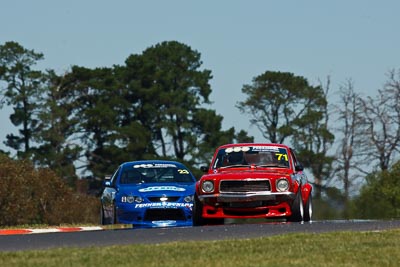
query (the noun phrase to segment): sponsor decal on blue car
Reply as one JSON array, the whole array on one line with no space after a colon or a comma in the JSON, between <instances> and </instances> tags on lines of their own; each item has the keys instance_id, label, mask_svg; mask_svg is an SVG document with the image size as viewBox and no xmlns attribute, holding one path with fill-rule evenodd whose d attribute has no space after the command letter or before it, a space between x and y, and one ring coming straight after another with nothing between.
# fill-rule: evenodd
<instances>
[{"instance_id":1,"label":"sponsor decal on blue car","mask_svg":"<svg viewBox=\"0 0 400 267\"><path fill-rule=\"evenodd\" d=\"M183 192L187 190L184 188L173 186L150 186L152 187L148 187L137 190L140 192L144 192L161 191L174 191Z\"/></svg>"}]
</instances>

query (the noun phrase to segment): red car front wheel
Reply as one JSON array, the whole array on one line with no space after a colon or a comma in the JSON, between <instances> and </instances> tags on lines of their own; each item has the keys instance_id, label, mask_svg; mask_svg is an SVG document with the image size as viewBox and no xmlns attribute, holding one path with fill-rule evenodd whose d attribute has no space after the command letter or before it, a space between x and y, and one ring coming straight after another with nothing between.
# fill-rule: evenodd
<instances>
[{"instance_id":1,"label":"red car front wheel","mask_svg":"<svg viewBox=\"0 0 400 267\"><path fill-rule=\"evenodd\" d=\"M292 205L292 214L288 219L288 221L293 222L300 222L304 220L304 208L300 190L298 190L298 192L294 201Z\"/></svg>"},{"instance_id":2,"label":"red car front wheel","mask_svg":"<svg viewBox=\"0 0 400 267\"><path fill-rule=\"evenodd\" d=\"M304 208L304 221L307 222L311 221L313 208L312 205L312 197L311 192L308 198L307 202Z\"/></svg>"}]
</instances>

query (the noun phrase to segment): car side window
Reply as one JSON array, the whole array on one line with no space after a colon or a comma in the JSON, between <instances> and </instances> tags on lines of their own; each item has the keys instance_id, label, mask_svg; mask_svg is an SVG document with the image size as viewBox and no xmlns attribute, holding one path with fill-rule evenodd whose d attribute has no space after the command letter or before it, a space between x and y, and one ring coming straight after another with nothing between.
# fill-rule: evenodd
<instances>
[{"instance_id":1,"label":"car side window","mask_svg":"<svg viewBox=\"0 0 400 267\"><path fill-rule=\"evenodd\" d=\"M213 168L217 168L222 167L228 165L227 162L227 156L224 149L220 149L222 150L219 150L214 163Z\"/></svg>"},{"instance_id":2,"label":"car side window","mask_svg":"<svg viewBox=\"0 0 400 267\"><path fill-rule=\"evenodd\" d=\"M114 187L116 184L117 178L122 168L120 166L114 173L111 178L111 185Z\"/></svg>"},{"instance_id":3,"label":"car side window","mask_svg":"<svg viewBox=\"0 0 400 267\"><path fill-rule=\"evenodd\" d=\"M294 153L293 149L290 148L290 152L292 156L294 169L296 166L302 165L299 163L301 162L298 162L295 152Z\"/></svg>"}]
</instances>

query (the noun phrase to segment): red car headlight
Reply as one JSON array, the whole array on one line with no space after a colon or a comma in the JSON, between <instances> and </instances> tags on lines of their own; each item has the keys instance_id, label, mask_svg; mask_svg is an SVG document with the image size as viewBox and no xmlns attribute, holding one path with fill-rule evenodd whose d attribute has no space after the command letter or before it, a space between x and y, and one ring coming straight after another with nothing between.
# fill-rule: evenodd
<instances>
[{"instance_id":1,"label":"red car headlight","mask_svg":"<svg viewBox=\"0 0 400 267\"><path fill-rule=\"evenodd\" d=\"M285 178L280 178L282 179L278 179L276 183L276 187L277 191L282 192L287 191L289 188L289 183L287 179Z\"/></svg>"},{"instance_id":2,"label":"red car headlight","mask_svg":"<svg viewBox=\"0 0 400 267\"><path fill-rule=\"evenodd\" d=\"M214 183L211 181L204 181L201 186L202 191L206 193L210 193L214 191Z\"/></svg>"}]
</instances>

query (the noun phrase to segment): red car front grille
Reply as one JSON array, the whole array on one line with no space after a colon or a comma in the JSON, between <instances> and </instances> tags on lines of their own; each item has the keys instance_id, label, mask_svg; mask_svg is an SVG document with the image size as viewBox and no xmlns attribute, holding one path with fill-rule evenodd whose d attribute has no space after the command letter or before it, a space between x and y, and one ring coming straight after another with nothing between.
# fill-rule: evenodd
<instances>
[{"instance_id":1,"label":"red car front grille","mask_svg":"<svg viewBox=\"0 0 400 267\"><path fill-rule=\"evenodd\" d=\"M271 191L271 187L270 182L269 180L222 180L220 183L220 192L223 193L239 193L254 192L267 191Z\"/></svg>"}]
</instances>

